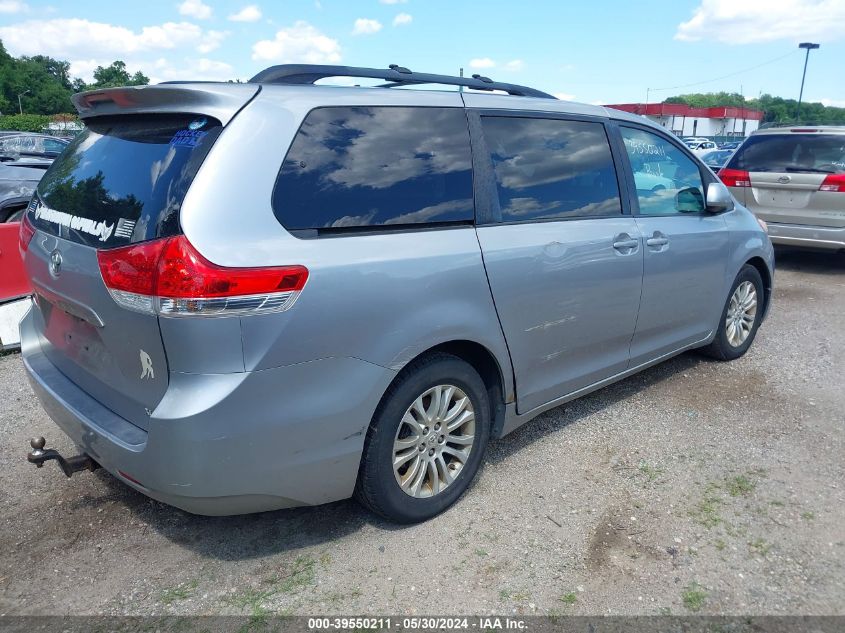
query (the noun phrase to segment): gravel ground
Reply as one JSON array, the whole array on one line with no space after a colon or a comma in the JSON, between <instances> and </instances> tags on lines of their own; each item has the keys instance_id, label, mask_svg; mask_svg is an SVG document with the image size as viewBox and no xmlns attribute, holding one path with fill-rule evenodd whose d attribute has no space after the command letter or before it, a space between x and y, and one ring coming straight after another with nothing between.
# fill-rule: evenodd
<instances>
[{"instance_id":1,"label":"gravel ground","mask_svg":"<svg viewBox=\"0 0 845 633\"><path fill-rule=\"evenodd\" d=\"M17 353L0 358L0 614L153 614L372 613L437 614L517 613L560 614L845 614L845 451L843 425L845 406L845 256L779 251L775 306L750 352L735 363L721 364L690 353L546 414L490 447L486 463L474 486L454 509L423 525L400 528L384 523L349 501L319 507L227 518L199 518L150 500L101 472L65 479L53 465L37 471L23 460L30 436L42 434L63 451L73 449L40 408L25 380Z\"/></svg>"}]
</instances>

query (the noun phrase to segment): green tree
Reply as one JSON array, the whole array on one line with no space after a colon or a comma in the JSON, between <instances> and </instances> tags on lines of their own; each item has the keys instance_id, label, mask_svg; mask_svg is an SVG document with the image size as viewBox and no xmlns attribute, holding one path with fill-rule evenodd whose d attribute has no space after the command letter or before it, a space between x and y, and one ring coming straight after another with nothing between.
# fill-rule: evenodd
<instances>
[{"instance_id":1,"label":"green tree","mask_svg":"<svg viewBox=\"0 0 845 633\"><path fill-rule=\"evenodd\" d=\"M742 107L760 110L764 112L763 123L809 125L845 125L845 108L827 107L820 103L803 102L799 108L796 100L777 97L764 93L757 99L746 99L738 93L716 92L718 93L692 93L666 98L663 103L685 104L694 107L710 107L725 106Z\"/></svg>"},{"instance_id":2,"label":"green tree","mask_svg":"<svg viewBox=\"0 0 845 633\"><path fill-rule=\"evenodd\" d=\"M147 85L150 79L139 70L131 76L126 69L126 64L122 61L118 60L106 67L98 66L93 73L95 83L85 86L85 89L98 89L112 87L142 85Z\"/></svg>"},{"instance_id":3,"label":"green tree","mask_svg":"<svg viewBox=\"0 0 845 633\"><path fill-rule=\"evenodd\" d=\"M50 122L52 118L48 115L24 114L12 114L0 116L0 130L12 130L28 132L41 132Z\"/></svg>"},{"instance_id":4,"label":"green tree","mask_svg":"<svg viewBox=\"0 0 845 633\"><path fill-rule=\"evenodd\" d=\"M50 114L72 111L69 69L69 63L44 56L24 57L17 59L9 55L0 41L0 111L4 114L15 114L21 106L25 113Z\"/></svg>"},{"instance_id":5,"label":"green tree","mask_svg":"<svg viewBox=\"0 0 845 633\"><path fill-rule=\"evenodd\" d=\"M746 104L743 96L737 93L717 92L719 93L697 93L680 95L666 99L663 103L674 103L685 104L694 107L704 108L708 107L727 106L741 107Z\"/></svg>"}]
</instances>

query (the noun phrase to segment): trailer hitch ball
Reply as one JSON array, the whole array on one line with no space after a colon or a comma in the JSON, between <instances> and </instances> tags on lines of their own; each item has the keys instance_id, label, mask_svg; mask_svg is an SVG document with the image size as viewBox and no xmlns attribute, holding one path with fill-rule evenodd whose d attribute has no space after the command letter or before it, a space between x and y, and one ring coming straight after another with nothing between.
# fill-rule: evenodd
<instances>
[{"instance_id":1,"label":"trailer hitch ball","mask_svg":"<svg viewBox=\"0 0 845 633\"><path fill-rule=\"evenodd\" d=\"M33 457L40 457L44 448L47 445L47 441L43 437L39 435L38 437L33 437L30 441L29 439L29 444L32 448L32 452L29 454ZM40 468L44 465L44 462L34 464ZM31 459L28 461L32 461Z\"/></svg>"},{"instance_id":2,"label":"trailer hitch ball","mask_svg":"<svg viewBox=\"0 0 845 633\"><path fill-rule=\"evenodd\" d=\"M53 449L45 449L46 441L43 436L30 439L30 445L33 450L27 454L27 460L38 468L42 468L46 461L55 460L62 471L69 478L76 472L83 470L93 471L99 468L99 464L86 454L79 455L67 458L63 457L59 452Z\"/></svg>"}]
</instances>

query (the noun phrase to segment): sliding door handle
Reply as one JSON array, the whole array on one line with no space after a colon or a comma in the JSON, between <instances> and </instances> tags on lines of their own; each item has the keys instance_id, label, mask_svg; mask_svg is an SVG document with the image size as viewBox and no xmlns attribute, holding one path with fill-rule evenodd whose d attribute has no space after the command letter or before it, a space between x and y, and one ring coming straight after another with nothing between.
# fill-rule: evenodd
<instances>
[{"instance_id":1,"label":"sliding door handle","mask_svg":"<svg viewBox=\"0 0 845 633\"><path fill-rule=\"evenodd\" d=\"M612 244L614 249L624 254L627 254L631 252L639 246L639 240L632 237L626 233L623 233L616 236Z\"/></svg>"}]
</instances>

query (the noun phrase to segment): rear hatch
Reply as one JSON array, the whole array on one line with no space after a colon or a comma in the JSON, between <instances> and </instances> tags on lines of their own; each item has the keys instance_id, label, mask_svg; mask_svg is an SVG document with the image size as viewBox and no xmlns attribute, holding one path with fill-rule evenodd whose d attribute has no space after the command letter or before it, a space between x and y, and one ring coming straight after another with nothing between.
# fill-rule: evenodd
<instances>
[{"instance_id":1,"label":"rear hatch","mask_svg":"<svg viewBox=\"0 0 845 633\"><path fill-rule=\"evenodd\" d=\"M24 262L37 298L34 316L44 353L64 375L109 409L142 428L147 428L148 418L165 393L168 383L168 367L157 315L122 308L114 301L102 278L97 253L179 233L179 211L183 199L207 153L222 129L221 120L199 113L147 112L101 116L86 121L87 127L45 173L28 208L25 219L37 230L27 249Z\"/></svg>"},{"instance_id":2,"label":"rear hatch","mask_svg":"<svg viewBox=\"0 0 845 633\"><path fill-rule=\"evenodd\" d=\"M838 228L845 227L845 134L827 134L807 129L807 132L787 132L775 134L762 134L750 137L739 149L725 167L737 181L745 178L741 174L746 173L750 186L732 187L732 191L747 207L764 220L778 223Z\"/></svg>"}]
</instances>

